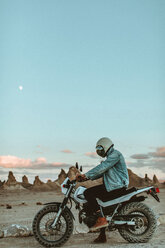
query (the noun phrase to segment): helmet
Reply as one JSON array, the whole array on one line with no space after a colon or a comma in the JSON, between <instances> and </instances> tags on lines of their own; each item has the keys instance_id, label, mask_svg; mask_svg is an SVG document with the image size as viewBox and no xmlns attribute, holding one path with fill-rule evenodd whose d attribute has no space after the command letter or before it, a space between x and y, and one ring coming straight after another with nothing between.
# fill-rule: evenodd
<instances>
[{"instance_id":1,"label":"helmet","mask_svg":"<svg viewBox=\"0 0 165 248\"><path fill-rule=\"evenodd\" d=\"M106 156L107 152L108 151L110 147L114 145L112 141L108 138L106 137L102 137L104 138L99 139L96 144L96 151L99 156L104 157Z\"/></svg>"}]
</instances>

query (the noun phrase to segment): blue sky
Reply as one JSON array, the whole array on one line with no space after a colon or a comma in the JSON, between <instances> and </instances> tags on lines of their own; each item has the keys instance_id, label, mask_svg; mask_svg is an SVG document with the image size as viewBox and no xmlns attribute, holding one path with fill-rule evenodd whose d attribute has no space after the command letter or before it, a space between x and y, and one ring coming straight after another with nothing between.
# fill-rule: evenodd
<instances>
[{"instance_id":1,"label":"blue sky","mask_svg":"<svg viewBox=\"0 0 165 248\"><path fill-rule=\"evenodd\" d=\"M165 18L164 14L165 8L165 1L149 0L95 0L85 1L27 0L18 0L12 1L0 0L0 28L1 32L0 47L0 114L1 118L0 125L0 157L9 156L34 161L40 157L45 158L48 163L58 163L73 164L77 161L84 165L96 165L100 159L92 158L90 152L95 152L95 143L101 137L105 136L109 137L114 141L116 148L122 152L128 162L137 170L137 162L142 174L145 167L141 165L141 160L135 160L132 155L159 152L160 148L165 147L165 134L164 130L165 122L165 84L164 80L165 76L164 60L165 54ZM160 166L159 171L161 177L165 177L165 173ZM161 152L161 163L164 158ZM148 160L143 160L149 166ZM21 91L18 86L24 87Z\"/></svg>"}]
</instances>

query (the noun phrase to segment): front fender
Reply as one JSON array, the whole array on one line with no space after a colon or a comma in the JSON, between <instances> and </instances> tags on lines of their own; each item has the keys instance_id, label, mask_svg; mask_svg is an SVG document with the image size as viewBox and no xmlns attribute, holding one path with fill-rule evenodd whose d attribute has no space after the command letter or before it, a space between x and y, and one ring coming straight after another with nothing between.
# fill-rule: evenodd
<instances>
[{"instance_id":1,"label":"front fender","mask_svg":"<svg viewBox=\"0 0 165 248\"><path fill-rule=\"evenodd\" d=\"M43 204L46 205L58 205L58 208L61 204L61 202L50 202L48 203ZM75 220L74 216L70 209L66 206L65 205L65 210L69 212L69 213L73 219L74 220Z\"/></svg>"}]
</instances>

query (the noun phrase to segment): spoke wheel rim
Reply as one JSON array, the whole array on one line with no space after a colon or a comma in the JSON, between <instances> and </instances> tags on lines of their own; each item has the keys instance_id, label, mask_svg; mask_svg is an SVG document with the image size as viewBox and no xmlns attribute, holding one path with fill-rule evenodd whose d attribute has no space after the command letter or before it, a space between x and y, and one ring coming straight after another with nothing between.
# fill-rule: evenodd
<instances>
[{"instance_id":1,"label":"spoke wheel rim","mask_svg":"<svg viewBox=\"0 0 165 248\"><path fill-rule=\"evenodd\" d=\"M137 215L136 214L139 216L131 218L132 219L130 220L135 222L135 226L129 227L128 228L129 232L131 232L133 234L137 235L141 235L145 233L147 231L149 223L147 217L144 213L140 212L132 212L131 214Z\"/></svg>"},{"instance_id":2,"label":"spoke wheel rim","mask_svg":"<svg viewBox=\"0 0 165 248\"><path fill-rule=\"evenodd\" d=\"M67 224L65 219L61 214L60 218L57 223L55 227L53 229L51 226L57 214L57 212L49 212L42 216L42 217L40 221L39 228L39 232L43 239L49 242L56 242L60 240L63 236L65 233L67 229Z\"/></svg>"}]
</instances>

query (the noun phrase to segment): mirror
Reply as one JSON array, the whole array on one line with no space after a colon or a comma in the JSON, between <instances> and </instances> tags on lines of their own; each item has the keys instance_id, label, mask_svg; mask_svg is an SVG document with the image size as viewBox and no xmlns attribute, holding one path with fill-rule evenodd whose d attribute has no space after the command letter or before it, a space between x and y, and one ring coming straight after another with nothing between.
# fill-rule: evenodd
<instances>
[{"instance_id":1,"label":"mirror","mask_svg":"<svg viewBox=\"0 0 165 248\"><path fill-rule=\"evenodd\" d=\"M78 170L79 169L78 162L76 162L75 166Z\"/></svg>"}]
</instances>

